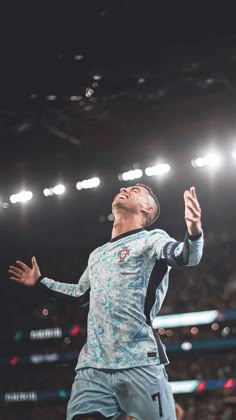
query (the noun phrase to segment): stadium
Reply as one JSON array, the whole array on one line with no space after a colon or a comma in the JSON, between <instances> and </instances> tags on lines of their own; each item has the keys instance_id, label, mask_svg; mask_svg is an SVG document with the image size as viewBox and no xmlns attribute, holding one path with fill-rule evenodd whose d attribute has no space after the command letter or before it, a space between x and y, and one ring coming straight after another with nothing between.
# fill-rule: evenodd
<instances>
[{"instance_id":1,"label":"stadium","mask_svg":"<svg viewBox=\"0 0 236 420\"><path fill-rule=\"evenodd\" d=\"M31 256L36 256L42 275L64 283L76 284L86 268L90 252L110 241L114 218L111 201L120 190L138 184L148 185L157 196L160 203L160 217L147 230L162 229L178 241L183 241L186 234L183 193L194 185L201 208L204 237L203 255L199 265L170 270L168 291L160 311L154 319L153 327L163 343L170 362L166 367L174 399L184 410L183 420L236 420L236 291L235 226L236 126L235 117L236 95L236 35L232 13L217 8L193 11L175 6L171 10L154 2L110 2L100 1L73 5L19 5L2 7L2 47L0 114L1 151L0 156L0 227L1 233L0 304L0 419L9 420L65 419L78 357L87 337L88 308L50 297L38 288L29 288L9 279L8 268L19 260L31 266ZM122 413L120 419L128 419L128 413Z\"/></svg>"}]
</instances>

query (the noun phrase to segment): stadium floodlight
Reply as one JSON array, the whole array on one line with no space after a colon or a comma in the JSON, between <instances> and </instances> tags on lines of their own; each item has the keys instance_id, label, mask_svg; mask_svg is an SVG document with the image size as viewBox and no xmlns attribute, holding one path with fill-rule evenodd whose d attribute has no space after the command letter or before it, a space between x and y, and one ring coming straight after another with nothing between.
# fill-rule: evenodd
<instances>
[{"instance_id":1,"label":"stadium floodlight","mask_svg":"<svg viewBox=\"0 0 236 420\"><path fill-rule=\"evenodd\" d=\"M141 178L143 174L143 171L140 169L133 169L135 170L130 170L118 175L118 179L124 181L135 180L133 179Z\"/></svg>"},{"instance_id":2,"label":"stadium floodlight","mask_svg":"<svg viewBox=\"0 0 236 420\"><path fill-rule=\"evenodd\" d=\"M16 194L12 194L10 197L10 201L12 204L19 203L25 203L30 200L32 199L33 195L34 194L30 191L21 191L21 192Z\"/></svg>"},{"instance_id":3,"label":"stadium floodlight","mask_svg":"<svg viewBox=\"0 0 236 420\"><path fill-rule=\"evenodd\" d=\"M220 155L216 153L212 153L205 156L198 157L194 159L192 159L191 163L194 168L201 168L205 166L211 167L212 168L216 168L220 167L221 163L222 163L222 159Z\"/></svg>"},{"instance_id":4,"label":"stadium floodlight","mask_svg":"<svg viewBox=\"0 0 236 420\"><path fill-rule=\"evenodd\" d=\"M52 196L53 194L53 189L51 188L45 188L43 191L43 193L45 197Z\"/></svg>"},{"instance_id":5,"label":"stadium floodlight","mask_svg":"<svg viewBox=\"0 0 236 420\"><path fill-rule=\"evenodd\" d=\"M233 160L235 160L236 162L236 150L233 150L231 155L232 155Z\"/></svg>"},{"instance_id":6,"label":"stadium floodlight","mask_svg":"<svg viewBox=\"0 0 236 420\"><path fill-rule=\"evenodd\" d=\"M82 60L84 56L81 54L77 54L75 55L74 56L74 60L78 61Z\"/></svg>"},{"instance_id":7,"label":"stadium floodlight","mask_svg":"<svg viewBox=\"0 0 236 420\"><path fill-rule=\"evenodd\" d=\"M63 184L59 184L53 187L53 193L56 195L60 195L64 193L65 191L65 186Z\"/></svg>"},{"instance_id":8,"label":"stadium floodlight","mask_svg":"<svg viewBox=\"0 0 236 420\"><path fill-rule=\"evenodd\" d=\"M93 177L93 178L85 180L79 181L76 184L76 189L78 190L94 188L98 187L100 184L100 179L97 177Z\"/></svg>"},{"instance_id":9,"label":"stadium floodlight","mask_svg":"<svg viewBox=\"0 0 236 420\"><path fill-rule=\"evenodd\" d=\"M52 94L48 95L47 94L46 99L49 101L55 101L57 98L57 96Z\"/></svg>"},{"instance_id":10,"label":"stadium floodlight","mask_svg":"<svg viewBox=\"0 0 236 420\"><path fill-rule=\"evenodd\" d=\"M102 76L98 74L97 74L93 76L93 80L97 81L100 80L101 80Z\"/></svg>"},{"instance_id":11,"label":"stadium floodlight","mask_svg":"<svg viewBox=\"0 0 236 420\"><path fill-rule=\"evenodd\" d=\"M44 196L47 197L55 195L62 195L65 191L65 186L63 184L59 184L53 187L45 188L43 191Z\"/></svg>"},{"instance_id":12,"label":"stadium floodlight","mask_svg":"<svg viewBox=\"0 0 236 420\"><path fill-rule=\"evenodd\" d=\"M165 163L163 164L158 164L152 167L148 167L145 169L145 173L147 176L162 175L163 175L169 172L171 168L169 164Z\"/></svg>"}]
</instances>

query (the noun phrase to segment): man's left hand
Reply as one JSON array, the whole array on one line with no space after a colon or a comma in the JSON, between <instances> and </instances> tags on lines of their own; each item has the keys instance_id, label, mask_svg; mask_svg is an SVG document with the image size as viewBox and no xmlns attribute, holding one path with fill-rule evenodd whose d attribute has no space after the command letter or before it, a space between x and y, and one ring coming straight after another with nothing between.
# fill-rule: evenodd
<instances>
[{"instance_id":1,"label":"man's left hand","mask_svg":"<svg viewBox=\"0 0 236 420\"><path fill-rule=\"evenodd\" d=\"M200 234L202 232L201 221L201 209L199 204L194 186L193 186L189 189L191 190L187 190L184 192L185 212L185 217L188 233L192 236Z\"/></svg>"}]
</instances>

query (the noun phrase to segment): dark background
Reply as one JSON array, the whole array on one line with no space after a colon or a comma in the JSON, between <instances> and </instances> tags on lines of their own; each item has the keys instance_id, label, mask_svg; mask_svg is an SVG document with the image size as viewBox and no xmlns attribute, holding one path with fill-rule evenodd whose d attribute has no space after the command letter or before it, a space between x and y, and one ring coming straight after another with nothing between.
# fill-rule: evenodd
<instances>
[{"instance_id":1,"label":"dark background","mask_svg":"<svg viewBox=\"0 0 236 420\"><path fill-rule=\"evenodd\" d=\"M162 209L160 219L153 227L161 227L181 240L185 230L183 215L183 190L194 184L197 189L203 212L204 232L234 232L235 206L235 163L231 156L236 140L235 114L236 94L236 37L233 11L213 3L174 4L148 1L108 2L82 2L18 3L8 2L1 5L0 22L1 39L0 94L0 189L1 207L0 211L1 249L1 289L6 285L8 264L19 258L26 258L28 263L35 253L43 266L46 255L57 253L59 266L66 250L78 250L78 255L84 254L110 238L111 222L100 223L101 217L110 213L112 198L123 184L116 178L119 173L137 166L144 169L161 159L172 166L172 171L163 179L144 176L141 181L150 185L159 197ZM223 168L212 173L207 169L193 169L190 159L205 154L212 146L224 156ZM33 200L23 205L9 203L9 196L23 188L33 190ZM102 183L98 189L76 191L75 182L99 175ZM43 188L54 185L62 181L67 189L63 196L44 198ZM87 88L93 89L91 97L86 97ZM2 204L8 202L10 207L3 209ZM5 301L7 290L0 294ZM69 280L73 274L68 266ZM101 76L100 80L93 80L96 75Z\"/></svg>"}]
</instances>

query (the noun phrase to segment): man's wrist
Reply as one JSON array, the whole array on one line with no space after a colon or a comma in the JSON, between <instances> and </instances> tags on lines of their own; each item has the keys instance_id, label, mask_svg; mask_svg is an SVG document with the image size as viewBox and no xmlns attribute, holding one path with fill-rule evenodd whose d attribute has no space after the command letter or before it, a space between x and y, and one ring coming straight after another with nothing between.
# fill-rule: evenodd
<instances>
[{"instance_id":1,"label":"man's wrist","mask_svg":"<svg viewBox=\"0 0 236 420\"><path fill-rule=\"evenodd\" d=\"M200 232L195 234L196 233L192 234L190 234L187 230L187 238L192 241L198 240L202 235L203 233L202 229Z\"/></svg>"},{"instance_id":2,"label":"man's wrist","mask_svg":"<svg viewBox=\"0 0 236 420\"><path fill-rule=\"evenodd\" d=\"M35 285L36 283L36 286L40 284L41 280L45 277L41 275L37 278Z\"/></svg>"}]
</instances>

